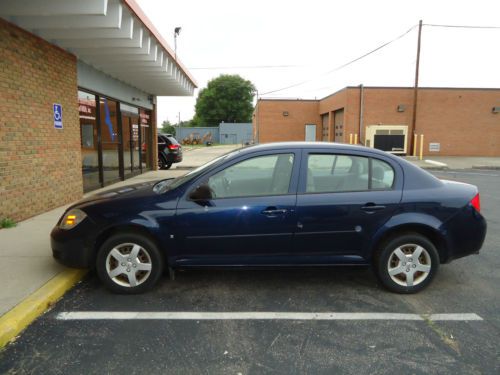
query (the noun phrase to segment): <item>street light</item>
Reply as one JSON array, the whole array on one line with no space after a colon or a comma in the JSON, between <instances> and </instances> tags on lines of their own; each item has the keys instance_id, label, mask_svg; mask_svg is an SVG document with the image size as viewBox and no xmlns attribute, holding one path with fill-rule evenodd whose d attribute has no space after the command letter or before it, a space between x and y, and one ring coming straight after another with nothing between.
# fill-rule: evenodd
<instances>
[{"instance_id":1,"label":"street light","mask_svg":"<svg viewBox=\"0 0 500 375\"><path fill-rule=\"evenodd\" d=\"M177 58L176 52L177 50L177 37L180 33L181 29L181 27L175 27L174 32L174 47L175 61Z\"/></svg>"}]
</instances>

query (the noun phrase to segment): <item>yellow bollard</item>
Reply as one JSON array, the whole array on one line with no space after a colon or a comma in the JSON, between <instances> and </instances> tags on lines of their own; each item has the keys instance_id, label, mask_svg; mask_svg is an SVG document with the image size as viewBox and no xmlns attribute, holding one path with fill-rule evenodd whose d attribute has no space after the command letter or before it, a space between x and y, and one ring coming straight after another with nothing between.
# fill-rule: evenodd
<instances>
[{"instance_id":1,"label":"yellow bollard","mask_svg":"<svg viewBox=\"0 0 500 375\"><path fill-rule=\"evenodd\" d=\"M418 135L416 134L414 134L414 143L413 152L413 156L417 156L417 151Z\"/></svg>"},{"instance_id":2,"label":"yellow bollard","mask_svg":"<svg viewBox=\"0 0 500 375\"><path fill-rule=\"evenodd\" d=\"M358 135L356 132L354 135L354 144L357 145L358 143Z\"/></svg>"},{"instance_id":3,"label":"yellow bollard","mask_svg":"<svg viewBox=\"0 0 500 375\"><path fill-rule=\"evenodd\" d=\"M424 159L423 158L423 150L424 136L422 133L420 136L420 160Z\"/></svg>"},{"instance_id":4,"label":"yellow bollard","mask_svg":"<svg viewBox=\"0 0 500 375\"><path fill-rule=\"evenodd\" d=\"M352 143L353 134L351 132L349 135L349 144L353 144Z\"/></svg>"}]
</instances>

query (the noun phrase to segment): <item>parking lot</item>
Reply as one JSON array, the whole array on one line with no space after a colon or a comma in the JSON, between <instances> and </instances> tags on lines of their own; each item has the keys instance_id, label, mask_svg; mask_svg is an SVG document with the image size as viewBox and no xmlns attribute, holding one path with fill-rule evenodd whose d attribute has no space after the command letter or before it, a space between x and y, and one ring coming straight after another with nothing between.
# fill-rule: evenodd
<instances>
[{"instance_id":1,"label":"parking lot","mask_svg":"<svg viewBox=\"0 0 500 375\"><path fill-rule=\"evenodd\" d=\"M500 171L495 170L434 171L437 177L471 183L480 188L482 212L488 221L488 234L481 253L442 266L436 278L429 288L416 295L391 294L381 287L369 268L294 269L290 270L207 270L178 272L173 282L166 276L153 292L136 296L114 295L105 290L93 272L80 283L0 354L0 373L61 374L117 373L234 374L410 373L415 374L442 373L500 373L500 248ZM82 316L72 313L88 312Z\"/></svg>"}]
</instances>

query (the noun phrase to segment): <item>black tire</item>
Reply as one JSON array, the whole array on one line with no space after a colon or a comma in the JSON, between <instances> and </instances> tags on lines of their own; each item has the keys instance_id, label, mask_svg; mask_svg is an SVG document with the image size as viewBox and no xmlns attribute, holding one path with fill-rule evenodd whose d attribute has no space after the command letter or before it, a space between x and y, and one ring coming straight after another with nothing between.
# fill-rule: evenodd
<instances>
[{"instance_id":1,"label":"black tire","mask_svg":"<svg viewBox=\"0 0 500 375\"><path fill-rule=\"evenodd\" d=\"M96 265L98 276L107 288L113 292L123 294L136 294L145 292L151 289L158 281L162 274L164 266L164 260L159 250L154 242L146 236L133 233L120 233L112 236L103 243L98 252L97 256ZM131 252L135 249L134 245L139 247L137 258L127 258L127 252ZM113 250L117 250L123 257L120 262L117 257L117 253L110 254ZM109 274L113 271L120 272L115 278ZM137 285L134 285L133 279L136 280ZM145 269L149 266L149 270Z\"/></svg>"},{"instance_id":2,"label":"black tire","mask_svg":"<svg viewBox=\"0 0 500 375\"><path fill-rule=\"evenodd\" d=\"M435 247L431 241L422 235L415 233L405 233L392 238L383 244L374 258L374 266L376 274L383 285L389 290L396 293L406 294L410 294L418 292L428 286L431 282L438 270L440 261L438 253ZM417 259L412 254L418 253ZM419 247L424 250L418 250Z\"/></svg>"},{"instance_id":3,"label":"black tire","mask_svg":"<svg viewBox=\"0 0 500 375\"><path fill-rule=\"evenodd\" d=\"M165 161L164 157L160 155L158 158L158 168L161 170L166 169L165 167L167 163Z\"/></svg>"},{"instance_id":4,"label":"black tire","mask_svg":"<svg viewBox=\"0 0 500 375\"><path fill-rule=\"evenodd\" d=\"M167 170L171 168L172 164L171 161L170 163L166 163L164 169Z\"/></svg>"}]
</instances>

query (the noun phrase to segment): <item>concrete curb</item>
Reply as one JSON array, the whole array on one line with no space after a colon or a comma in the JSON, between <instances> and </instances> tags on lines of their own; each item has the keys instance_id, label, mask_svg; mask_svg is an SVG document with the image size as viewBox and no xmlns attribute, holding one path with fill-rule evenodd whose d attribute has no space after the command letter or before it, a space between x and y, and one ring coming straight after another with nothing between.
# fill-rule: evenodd
<instances>
[{"instance_id":1,"label":"concrete curb","mask_svg":"<svg viewBox=\"0 0 500 375\"><path fill-rule=\"evenodd\" d=\"M482 165L473 165L472 168L473 169L493 170L500 170L500 166Z\"/></svg>"},{"instance_id":2,"label":"concrete curb","mask_svg":"<svg viewBox=\"0 0 500 375\"><path fill-rule=\"evenodd\" d=\"M34 320L49 308L75 284L82 279L88 270L73 270L66 270L58 274L12 309L3 315L0 319L0 349L12 340Z\"/></svg>"}]
</instances>

